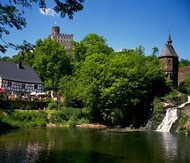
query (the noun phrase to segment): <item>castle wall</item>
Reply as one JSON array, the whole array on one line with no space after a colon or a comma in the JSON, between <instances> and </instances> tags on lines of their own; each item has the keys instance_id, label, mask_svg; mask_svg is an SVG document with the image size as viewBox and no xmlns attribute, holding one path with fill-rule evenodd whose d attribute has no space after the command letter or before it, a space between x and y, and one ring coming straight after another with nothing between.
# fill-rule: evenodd
<instances>
[{"instance_id":1,"label":"castle wall","mask_svg":"<svg viewBox=\"0 0 190 163\"><path fill-rule=\"evenodd\" d=\"M57 27L52 27L52 30L51 39L57 41L62 44L65 45L65 49L68 50L72 48L72 44L73 36L72 34L61 34L60 32L60 28L56 26Z\"/></svg>"}]
</instances>

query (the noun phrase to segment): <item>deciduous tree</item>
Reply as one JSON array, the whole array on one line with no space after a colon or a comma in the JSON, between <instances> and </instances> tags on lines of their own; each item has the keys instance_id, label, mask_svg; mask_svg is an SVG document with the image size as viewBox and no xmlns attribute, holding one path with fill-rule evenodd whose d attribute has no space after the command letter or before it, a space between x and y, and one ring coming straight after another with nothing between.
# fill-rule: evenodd
<instances>
[{"instance_id":1,"label":"deciduous tree","mask_svg":"<svg viewBox=\"0 0 190 163\"><path fill-rule=\"evenodd\" d=\"M71 59L70 55L67 55L63 45L58 42L51 40L51 38L48 38L43 41L37 46L35 47L35 51L33 52L35 57L34 58L33 66L35 70L36 70L43 80L46 88L57 89L60 78L65 75L70 75L72 71L71 64Z\"/></svg>"}]
</instances>

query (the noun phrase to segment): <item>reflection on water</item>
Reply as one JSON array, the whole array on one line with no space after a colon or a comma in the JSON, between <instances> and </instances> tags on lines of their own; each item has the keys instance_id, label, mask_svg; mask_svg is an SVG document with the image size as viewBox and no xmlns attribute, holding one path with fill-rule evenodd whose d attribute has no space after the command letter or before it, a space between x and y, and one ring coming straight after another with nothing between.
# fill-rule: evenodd
<instances>
[{"instance_id":1,"label":"reflection on water","mask_svg":"<svg viewBox=\"0 0 190 163\"><path fill-rule=\"evenodd\" d=\"M165 158L170 159L176 160L175 159L177 158L175 158L177 155L177 140L176 135L170 134L172 133L164 132L161 135L161 142L163 146L164 150L163 154L165 155Z\"/></svg>"},{"instance_id":2,"label":"reflection on water","mask_svg":"<svg viewBox=\"0 0 190 163\"><path fill-rule=\"evenodd\" d=\"M38 159L39 161L40 154L42 150L42 147L38 141L30 142L29 140L26 150L26 158L25 162L37 162Z\"/></svg>"},{"instance_id":3,"label":"reflection on water","mask_svg":"<svg viewBox=\"0 0 190 163\"><path fill-rule=\"evenodd\" d=\"M190 159L190 138L188 137L174 135L170 133L150 132L138 132L116 133L109 133L103 130L87 129L81 129L64 128L60 129L41 129L23 130L19 130L3 134L0 135L0 162L22 163L27 162L66 162L82 162L86 163L108 162L118 163L133 162L137 163L162 162L188 162Z\"/></svg>"}]
</instances>

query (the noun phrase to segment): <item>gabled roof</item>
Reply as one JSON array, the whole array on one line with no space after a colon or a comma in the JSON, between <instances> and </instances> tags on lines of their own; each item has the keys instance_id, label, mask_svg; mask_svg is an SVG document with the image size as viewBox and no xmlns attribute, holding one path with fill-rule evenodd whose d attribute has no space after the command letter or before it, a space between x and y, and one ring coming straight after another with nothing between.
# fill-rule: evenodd
<instances>
[{"instance_id":1,"label":"gabled roof","mask_svg":"<svg viewBox=\"0 0 190 163\"><path fill-rule=\"evenodd\" d=\"M12 63L8 62L0 61L0 77L3 79L15 81L31 83L42 83L42 82L38 74L28 65L23 65L16 63Z\"/></svg>"},{"instance_id":2,"label":"gabled roof","mask_svg":"<svg viewBox=\"0 0 190 163\"><path fill-rule=\"evenodd\" d=\"M178 57L177 52L176 54L175 50L172 45L168 44L165 44L165 45L160 56L159 55L160 59L162 57Z\"/></svg>"}]
</instances>

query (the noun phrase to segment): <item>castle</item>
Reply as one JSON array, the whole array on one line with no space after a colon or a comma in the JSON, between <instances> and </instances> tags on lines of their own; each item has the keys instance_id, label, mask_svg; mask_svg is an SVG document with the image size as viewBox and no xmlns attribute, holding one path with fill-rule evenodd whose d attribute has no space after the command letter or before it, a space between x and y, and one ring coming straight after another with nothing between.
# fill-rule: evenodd
<instances>
[{"instance_id":1,"label":"castle","mask_svg":"<svg viewBox=\"0 0 190 163\"><path fill-rule=\"evenodd\" d=\"M51 39L59 42L65 46L65 50L70 50L72 48L72 44L73 36L72 34L61 34L60 31L60 27L58 26L53 26L52 28Z\"/></svg>"},{"instance_id":2,"label":"castle","mask_svg":"<svg viewBox=\"0 0 190 163\"><path fill-rule=\"evenodd\" d=\"M179 63L178 56L173 46L172 47L172 42L173 42L171 38L171 35L169 34L168 40L166 44L165 44L161 54L159 57L160 61L161 62L163 71L166 73L168 79L172 80L173 85L176 89L178 85L178 71Z\"/></svg>"}]
</instances>

